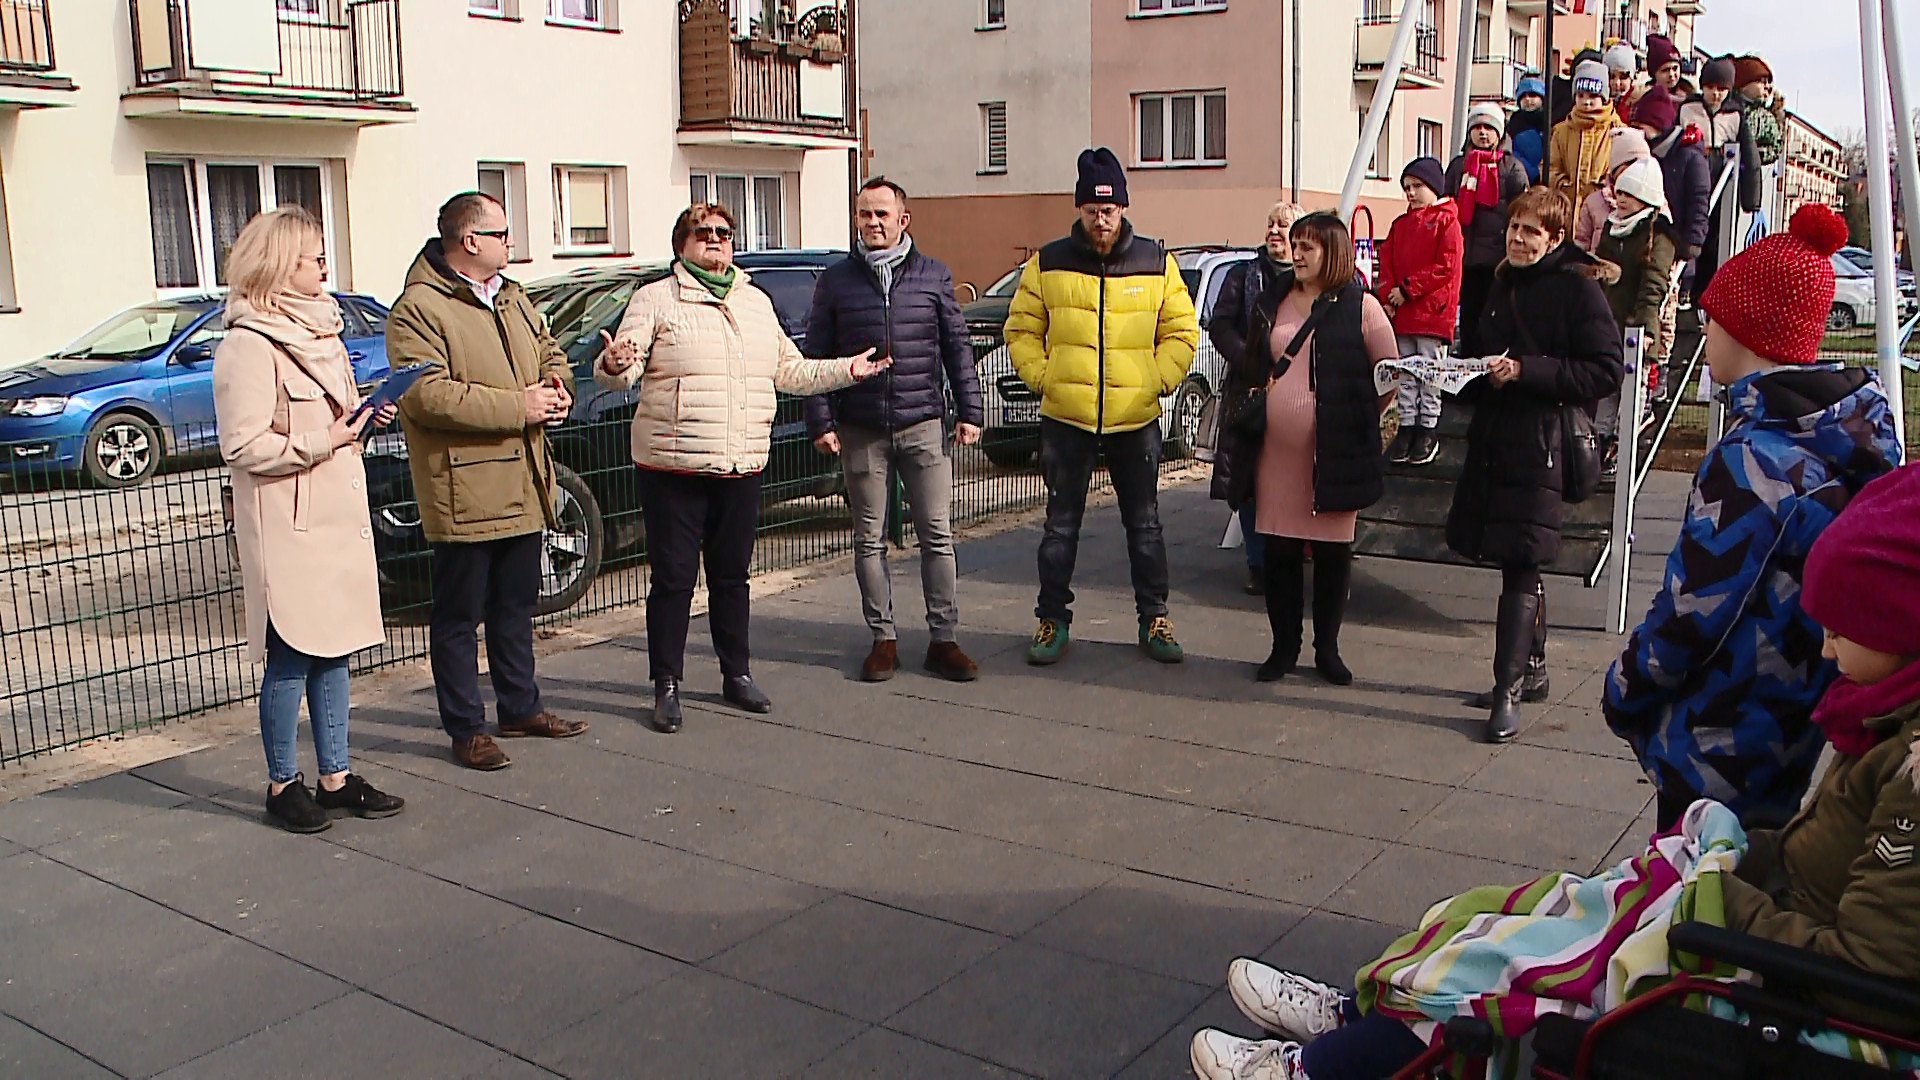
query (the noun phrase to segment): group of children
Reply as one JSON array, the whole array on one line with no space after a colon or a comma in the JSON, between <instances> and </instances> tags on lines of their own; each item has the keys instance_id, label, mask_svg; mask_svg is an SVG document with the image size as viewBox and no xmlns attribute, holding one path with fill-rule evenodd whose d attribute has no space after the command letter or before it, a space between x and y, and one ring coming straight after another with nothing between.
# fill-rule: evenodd
<instances>
[{"instance_id":1,"label":"group of children","mask_svg":"<svg viewBox=\"0 0 1920 1080\"><path fill-rule=\"evenodd\" d=\"M1782 102L1773 90L1771 71L1759 57L1721 58L1702 65L1697 93L1684 79L1680 55L1669 38L1650 34L1644 82L1636 50L1624 43L1576 56L1569 82L1571 98L1565 119L1550 125L1540 78L1525 78L1518 87L1518 109L1509 117L1496 105L1480 105L1469 114L1466 144L1449 168L1428 156L1409 162L1400 179L1410 209L1394 222L1380 251L1376 289L1392 317L1402 356L1479 355L1474 330L1505 248L1506 207L1530 184L1544 184L1564 193L1577 210L1576 244L1598 260L1595 270L1621 326L1647 329L1648 387L1654 402L1670 394L1673 343L1683 284L1690 278L1692 295L1703 295L1718 265L1722 215L1760 207L1763 168L1779 158ZM1406 377L1399 387L1400 433L1388 452L1395 464L1425 465L1437 457L1441 398L1432 385ZM1600 404L1595 428L1606 444L1606 470L1611 476L1617 455L1619 395ZM1713 188L1731 159L1740 173L1715 210Z\"/></svg>"}]
</instances>

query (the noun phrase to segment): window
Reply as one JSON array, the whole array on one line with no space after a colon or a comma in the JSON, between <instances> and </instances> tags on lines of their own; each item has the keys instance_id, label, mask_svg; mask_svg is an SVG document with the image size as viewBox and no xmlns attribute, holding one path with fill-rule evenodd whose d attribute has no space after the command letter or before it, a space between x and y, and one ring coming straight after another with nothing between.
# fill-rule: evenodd
<instances>
[{"instance_id":1,"label":"window","mask_svg":"<svg viewBox=\"0 0 1920 1080\"><path fill-rule=\"evenodd\" d=\"M1218 11L1227 9L1227 0L1136 0L1135 15L1161 15L1184 14L1205 11Z\"/></svg>"},{"instance_id":2,"label":"window","mask_svg":"<svg viewBox=\"0 0 1920 1080\"><path fill-rule=\"evenodd\" d=\"M505 209L509 231L509 259L514 262L529 262L532 258L528 229L525 167L523 163L499 162L480 162L477 171L477 189L499 201Z\"/></svg>"},{"instance_id":3,"label":"window","mask_svg":"<svg viewBox=\"0 0 1920 1080\"><path fill-rule=\"evenodd\" d=\"M277 0L277 8L280 13L299 17L303 21L319 21L328 14L328 0Z\"/></svg>"},{"instance_id":4,"label":"window","mask_svg":"<svg viewBox=\"0 0 1920 1080\"><path fill-rule=\"evenodd\" d=\"M1491 56L1492 42L1493 12L1491 0L1481 0L1476 9L1473 49L1473 58L1482 58Z\"/></svg>"},{"instance_id":5,"label":"window","mask_svg":"<svg viewBox=\"0 0 1920 1080\"><path fill-rule=\"evenodd\" d=\"M0 312L17 311L18 307L14 278L5 201L4 176L0 174Z\"/></svg>"},{"instance_id":6,"label":"window","mask_svg":"<svg viewBox=\"0 0 1920 1080\"><path fill-rule=\"evenodd\" d=\"M980 172L990 174L1001 174L1007 172L1007 145L1006 102L989 102L980 104L982 131L982 163Z\"/></svg>"},{"instance_id":7,"label":"window","mask_svg":"<svg viewBox=\"0 0 1920 1080\"><path fill-rule=\"evenodd\" d=\"M739 227L735 239L735 251L755 251L774 250L792 246L785 228L785 199L788 177L779 174L747 175L696 171L689 175L690 202L712 202L726 207L735 217Z\"/></svg>"},{"instance_id":8,"label":"window","mask_svg":"<svg viewBox=\"0 0 1920 1080\"><path fill-rule=\"evenodd\" d=\"M1389 141L1389 137L1393 123L1390 105L1383 119L1381 130L1368 166L1367 176L1375 178L1388 177L1392 168ZM1359 120L1360 134L1363 138L1366 122L1366 106L1362 104Z\"/></svg>"},{"instance_id":9,"label":"window","mask_svg":"<svg viewBox=\"0 0 1920 1080\"><path fill-rule=\"evenodd\" d=\"M468 0L470 14L502 18L517 18L519 14L518 7L518 0Z\"/></svg>"},{"instance_id":10,"label":"window","mask_svg":"<svg viewBox=\"0 0 1920 1080\"><path fill-rule=\"evenodd\" d=\"M1446 161L1442 154L1444 143L1444 127L1438 122L1422 119L1417 122L1416 137L1416 157L1434 157Z\"/></svg>"},{"instance_id":11,"label":"window","mask_svg":"<svg viewBox=\"0 0 1920 1080\"><path fill-rule=\"evenodd\" d=\"M299 205L321 222L325 244L331 249L334 226L328 166L314 162L226 161L152 159L146 164L156 287L163 289L208 289L226 285L226 257L243 226L260 211L286 205ZM329 262L329 283L344 287L345 259Z\"/></svg>"},{"instance_id":12,"label":"window","mask_svg":"<svg viewBox=\"0 0 1920 1080\"><path fill-rule=\"evenodd\" d=\"M1511 30L1508 49L1508 56L1510 63L1524 67L1531 65L1531 52L1529 35L1525 32Z\"/></svg>"},{"instance_id":13,"label":"window","mask_svg":"<svg viewBox=\"0 0 1920 1080\"><path fill-rule=\"evenodd\" d=\"M1213 92L1140 95L1135 98L1138 136L1137 164L1175 167L1225 165L1227 156L1227 106L1225 92Z\"/></svg>"},{"instance_id":14,"label":"window","mask_svg":"<svg viewBox=\"0 0 1920 1080\"><path fill-rule=\"evenodd\" d=\"M547 0L548 22L600 29L615 29L614 13L617 0Z\"/></svg>"},{"instance_id":15,"label":"window","mask_svg":"<svg viewBox=\"0 0 1920 1080\"><path fill-rule=\"evenodd\" d=\"M1006 0L983 0L984 8L981 29L1005 28L1006 24Z\"/></svg>"},{"instance_id":16,"label":"window","mask_svg":"<svg viewBox=\"0 0 1920 1080\"><path fill-rule=\"evenodd\" d=\"M555 244L560 251L578 254L613 253L626 247L624 168L556 166L554 170L555 200Z\"/></svg>"}]
</instances>

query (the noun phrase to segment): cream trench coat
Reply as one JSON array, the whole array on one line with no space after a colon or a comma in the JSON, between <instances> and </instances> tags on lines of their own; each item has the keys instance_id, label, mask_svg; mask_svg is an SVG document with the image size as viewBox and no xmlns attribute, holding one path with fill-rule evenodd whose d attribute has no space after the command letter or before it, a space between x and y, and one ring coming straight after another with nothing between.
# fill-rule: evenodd
<instances>
[{"instance_id":1,"label":"cream trench coat","mask_svg":"<svg viewBox=\"0 0 1920 1080\"><path fill-rule=\"evenodd\" d=\"M231 470L234 493L234 522L242 571L250 657L257 662L264 658L268 621L286 644L313 657L338 657L385 642L365 478L358 442L335 450L327 433L339 410L349 413L359 401L343 345L331 338L338 364L303 363L258 331L231 329L215 352L214 395L221 453Z\"/></svg>"}]
</instances>

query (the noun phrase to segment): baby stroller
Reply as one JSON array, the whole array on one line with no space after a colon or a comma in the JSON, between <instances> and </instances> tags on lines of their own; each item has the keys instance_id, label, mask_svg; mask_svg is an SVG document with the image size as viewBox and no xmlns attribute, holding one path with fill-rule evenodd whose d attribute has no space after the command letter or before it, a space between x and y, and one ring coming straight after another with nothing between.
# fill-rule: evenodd
<instances>
[{"instance_id":1,"label":"baby stroller","mask_svg":"<svg viewBox=\"0 0 1920 1080\"><path fill-rule=\"evenodd\" d=\"M1758 974L1761 986L1686 975L1595 1020L1548 1015L1534 1031L1534 1080L1888 1080L1889 1069L1825 1054L1800 1042L1800 1034L1830 1030L1876 1043L1888 1049L1920 1053L1920 1040L1878 1032L1832 1016L1812 999L1814 994L1843 999L1884 1013L1920 1017L1920 985L1869 974L1833 958L1702 923L1677 924L1668 935L1671 948ZM1482 1080L1496 1047L1492 1027L1478 1017L1458 1017L1446 1023L1443 1041L1397 1075L1395 1080ZM1721 999L1746 1014L1744 1024L1684 1006L1695 994ZM1446 1071L1449 1063L1464 1059L1471 1064L1457 1077Z\"/></svg>"}]
</instances>

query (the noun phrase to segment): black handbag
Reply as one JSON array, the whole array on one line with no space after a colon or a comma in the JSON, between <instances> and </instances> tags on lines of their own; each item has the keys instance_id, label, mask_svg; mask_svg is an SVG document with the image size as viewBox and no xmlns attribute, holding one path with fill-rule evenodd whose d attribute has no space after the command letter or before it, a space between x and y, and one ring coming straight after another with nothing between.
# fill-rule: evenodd
<instances>
[{"instance_id":1,"label":"black handbag","mask_svg":"<svg viewBox=\"0 0 1920 1080\"><path fill-rule=\"evenodd\" d=\"M1231 429L1239 439L1256 444L1264 440L1267 421L1267 384L1263 382L1252 389L1235 408L1231 420ZM1337 294L1327 293L1316 299L1308 316L1288 345L1282 357L1276 360L1269 374L1269 381L1287 370L1311 333L1335 301Z\"/></svg>"},{"instance_id":2,"label":"black handbag","mask_svg":"<svg viewBox=\"0 0 1920 1080\"><path fill-rule=\"evenodd\" d=\"M1561 437L1558 452L1562 467L1562 503L1578 504L1590 498L1598 490L1603 470L1603 455L1591 415L1584 404L1566 403L1559 407ZM1520 318L1518 289L1509 288L1509 301L1515 313L1515 327L1525 348L1537 355L1542 355L1530 332ZM1549 451L1548 468L1552 467L1554 451Z\"/></svg>"}]
</instances>

